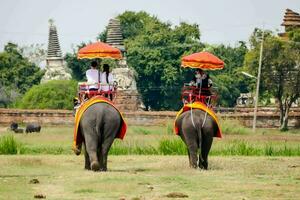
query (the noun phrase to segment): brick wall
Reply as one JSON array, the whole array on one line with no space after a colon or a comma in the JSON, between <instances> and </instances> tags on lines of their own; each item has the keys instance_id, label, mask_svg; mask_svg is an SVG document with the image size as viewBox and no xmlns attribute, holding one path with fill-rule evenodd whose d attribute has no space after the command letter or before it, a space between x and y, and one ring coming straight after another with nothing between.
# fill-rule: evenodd
<instances>
[{"instance_id":1,"label":"brick wall","mask_svg":"<svg viewBox=\"0 0 300 200\"><path fill-rule=\"evenodd\" d=\"M64 110L32 110L10 109L0 109L0 125L7 125L14 121L20 123L25 123L36 122L43 125L73 125L74 119L72 111ZM133 112L123 112L124 116L126 120L129 125L163 125L167 123L171 123L175 120L176 112L168 111L153 112L139 111ZM253 126L252 125L253 115L253 108L238 108L234 109L222 108L218 108L216 111L218 116L225 119L232 119L239 120L243 124L249 127ZM279 126L279 114L277 108L260 108L257 115L257 127L272 128ZM291 109L289 117L289 127L300 127L300 109Z\"/></svg>"}]
</instances>

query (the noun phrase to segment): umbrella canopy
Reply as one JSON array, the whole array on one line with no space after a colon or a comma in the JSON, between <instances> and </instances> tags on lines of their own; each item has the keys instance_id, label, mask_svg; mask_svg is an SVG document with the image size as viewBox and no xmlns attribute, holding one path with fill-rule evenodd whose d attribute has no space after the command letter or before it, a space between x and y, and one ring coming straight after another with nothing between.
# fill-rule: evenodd
<instances>
[{"instance_id":1,"label":"umbrella canopy","mask_svg":"<svg viewBox=\"0 0 300 200\"><path fill-rule=\"evenodd\" d=\"M182 59L181 66L185 68L187 67L194 68L199 68L205 70L216 70L223 69L224 67L224 62L220 59L212 54L207 52L198 52L200 53L196 53L186 56L185 55Z\"/></svg>"},{"instance_id":2,"label":"umbrella canopy","mask_svg":"<svg viewBox=\"0 0 300 200\"><path fill-rule=\"evenodd\" d=\"M122 59L122 54L120 50L105 43L101 42L94 42L96 43L89 44L79 50L77 56L78 59L82 59L87 58L87 59L104 58Z\"/></svg>"}]
</instances>

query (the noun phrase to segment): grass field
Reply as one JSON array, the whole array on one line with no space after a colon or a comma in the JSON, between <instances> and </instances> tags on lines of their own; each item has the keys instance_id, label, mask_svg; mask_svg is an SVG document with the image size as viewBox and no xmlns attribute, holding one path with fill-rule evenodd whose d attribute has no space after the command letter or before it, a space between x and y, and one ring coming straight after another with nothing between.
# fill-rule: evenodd
<instances>
[{"instance_id":1,"label":"grass field","mask_svg":"<svg viewBox=\"0 0 300 200\"><path fill-rule=\"evenodd\" d=\"M226 156L230 155L247 156L300 156L300 129L297 129L282 133L275 129L270 130L262 129L254 133L249 129L237 125L235 122L231 123L226 122L223 127L223 139L215 138L210 155L222 155ZM137 126L130 126L128 131L124 140L115 140L110 153L112 155L186 155L186 149L179 137L174 135L172 131L172 123L165 126L151 126L147 127ZM42 127L41 133L23 134L14 134L13 137L19 143L17 151L20 154L49 154L60 155L58 154L72 155L71 147L73 136L73 127ZM4 126L0 131L0 141L2 136L13 135ZM1 154L1 140L0 142L0 155Z\"/></svg>"},{"instance_id":2,"label":"grass field","mask_svg":"<svg viewBox=\"0 0 300 200\"><path fill-rule=\"evenodd\" d=\"M209 158L209 171L193 170L188 167L188 160L184 146L178 137L172 134L172 127L169 123L164 127L154 127L130 126L124 141L116 140L109 156L108 171L104 173L87 171L83 169L84 156L73 156L71 148L73 133L73 127L43 127L41 133L25 134L13 134L4 127L0 127L0 154L5 154L2 149L12 148L12 152L17 155L0 155L0 199L32 199L36 198L57 199L124 199L129 200L158 199L297 199L300 195L300 129L282 133L276 130L267 130L259 129L256 133L252 133L249 129L239 126L233 122L223 126L224 139L215 139L212 148Z\"/></svg>"},{"instance_id":3,"label":"grass field","mask_svg":"<svg viewBox=\"0 0 300 200\"><path fill-rule=\"evenodd\" d=\"M208 171L193 170L188 167L186 156L110 156L108 165L109 171L104 173L83 170L83 156L59 155L16 155L12 156L2 155L0 159L0 199L32 199L36 195L40 195L50 199L144 199L169 199L186 195L188 199L297 199L300 194L300 157L221 157L215 156L209 158L210 166ZM36 184L31 183L34 178L40 182Z\"/></svg>"}]
</instances>

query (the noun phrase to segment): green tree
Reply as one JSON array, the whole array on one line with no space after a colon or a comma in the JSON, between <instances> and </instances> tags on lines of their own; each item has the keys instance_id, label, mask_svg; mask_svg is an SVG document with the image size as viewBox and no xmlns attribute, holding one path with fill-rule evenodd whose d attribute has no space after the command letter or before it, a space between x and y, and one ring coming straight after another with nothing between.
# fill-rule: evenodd
<instances>
[{"instance_id":1,"label":"green tree","mask_svg":"<svg viewBox=\"0 0 300 200\"><path fill-rule=\"evenodd\" d=\"M67 63L68 68L71 69L73 78L78 81L81 81L85 79L85 73L90 67L90 62L85 59L80 60L80 59L77 58L77 54L78 50L86 45L85 43L82 43L75 48L74 48L72 53L68 53L65 55L65 59Z\"/></svg>"},{"instance_id":2,"label":"green tree","mask_svg":"<svg viewBox=\"0 0 300 200\"><path fill-rule=\"evenodd\" d=\"M138 12L126 11L118 16L120 21L126 48L128 65L136 70L138 75L137 86L143 101L147 108L151 108L155 110L177 110L181 105L181 97L180 99L181 88L184 82L189 82L192 78L194 70L188 69L182 69L180 66L180 60L182 56L201 51L206 46L200 42L200 32L197 24L190 24L183 22L176 26L160 21L157 17L152 16L145 12ZM247 48L244 42L240 42L237 46L233 47L222 45L215 46L205 45L215 54L225 61L225 69L218 72L212 72L212 77L219 91L219 104L226 106L234 106L237 98L240 92L249 92L248 86L251 80L243 78L239 73L243 65L245 53L247 52ZM75 50L73 54L68 54L66 58L69 66L73 72L73 76L78 80L84 79L84 74L89 65L84 65L85 61L77 61ZM99 34L98 39L106 42L107 28Z\"/></svg>"},{"instance_id":3,"label":"green tree","mask_svg":"<svg viewBox=\"0 0 300 200\"><path fill-rule=\"evenodd\" d=\"M146 107L156 110L171 110L178 109L181 105L180 93L183 82L192 79L186 75L192 70L182 70L180 67L180 59L182 55L187 54L196 49L199 50L204 47L200 42L200 33L197 25L190 25L186 23L182 23L172 29L171 24L161 22L155 17L150 17L146 14L146 19L139 19L138 21L143 23L143 29L138 29L138 34L127 34L134 37L126 38L125 42L127 49L127 58L129 66L131 66L137 71L138 77L137 86ZM145 17L144 15L137 13L136 16L131 18L135 20L140 16ZM122 25L123 19L121 14L120 19ZM126 23L131 24L127 19Z\"/></svg>"},{"instance_id":4,"label":"green tree","mask_svg":"<svg viewBox=\"0 0 300 200\"><path fill-rule=\"evenodd\" d=\"M8 43L5 47L3 52L0 53L0 85L4 91L7 92L3 95L8 95L2 99L6 99L6 102L2 102L5 107L15 99L19 95L15 95L16 93L23 94L30 88L34 85L39 84L40 81L44 73L39 67L32 63L26 58L23 57L17 45L12 43ZM9 95L12 94L10 91L13 90L13 95Z\"/></svg>"},{"instance_id":5,"label":"green tree","mask_svg":"<svg viewBox=\"0 0 300 200\"><path fill-rule=\"evenodd\" d=\"M262 92L268 90L268 93L277 99L280 112L280 129L284 131L288 129L288 117L290 108L300 96L300 91L299 87L300 83L300 72L299 68L300 64L300 52L299 37L297 37L299 30L295 30L289 33L290 39L287 41L269 32L268 31L264 41L264 49L262 67L261 81L263 90ZM252 47L246 57L245 64L252 71L257 71L259 56L259 38L257 33L262 31L256 29L250 41L252 46Z\"/></svg>"},{"instance_id":6,"label":"green tree","mask_svg":"<svg viewBox=\"0 0 300 200\"><path fill-rule=\"evenodd\" d=\"M223 70L221 70L210 72L212 79L214 83L213 85L218 92L218 104L222 106L231 107L235 106L237 98L239 97L240 93L246 93L250 91L251 80L248 79L242 76L241 73L243 70L244 57L248 50L244 42L239 42L236 46L232 47L223 45L223 44L215 46L211 46L207 45L206 49L224 61L225 65Z\"/></svg>"}]
</instances>

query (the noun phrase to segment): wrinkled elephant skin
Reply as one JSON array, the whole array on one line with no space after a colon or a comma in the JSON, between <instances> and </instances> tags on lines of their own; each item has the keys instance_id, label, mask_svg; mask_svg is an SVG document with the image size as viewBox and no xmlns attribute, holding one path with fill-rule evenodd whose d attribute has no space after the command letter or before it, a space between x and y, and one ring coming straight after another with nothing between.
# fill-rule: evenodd
<instances>
[{"instance_id":1,"label":"wrinkled elephant skin","mask_svg":"<svg viewBox=\"0 0 300 200\"><path fill-rule=\"evenodd\" d=\"M108 104L104 103L96 103L92 105L84 112L80 122L79 127L84 138L85 154L85 169L96 171L107 171L107 158L109 150L120 129L122 120L119 112L112 106Z\"/></svg>"},{"instance_id":2,"label":"wrinkled elephant skin","mask_svg":"<svg viewBox=\"0 0 300 200\"><path fill-rule=\"evenodd\" d=\"M205 121L205 112L198 109L193 109L195 110L183 112L177 119L175 123L179 130L179 135L187 146L190 166L194 168L200 167L202 169L208 169L208 155L213 141L213 137L216 136L218 129L218 125L210 115L207 116ZM199 159L198 161L198 153L200 150ZM203 120L205 122L203 125Z\"/></svg>"}]
</instances>

